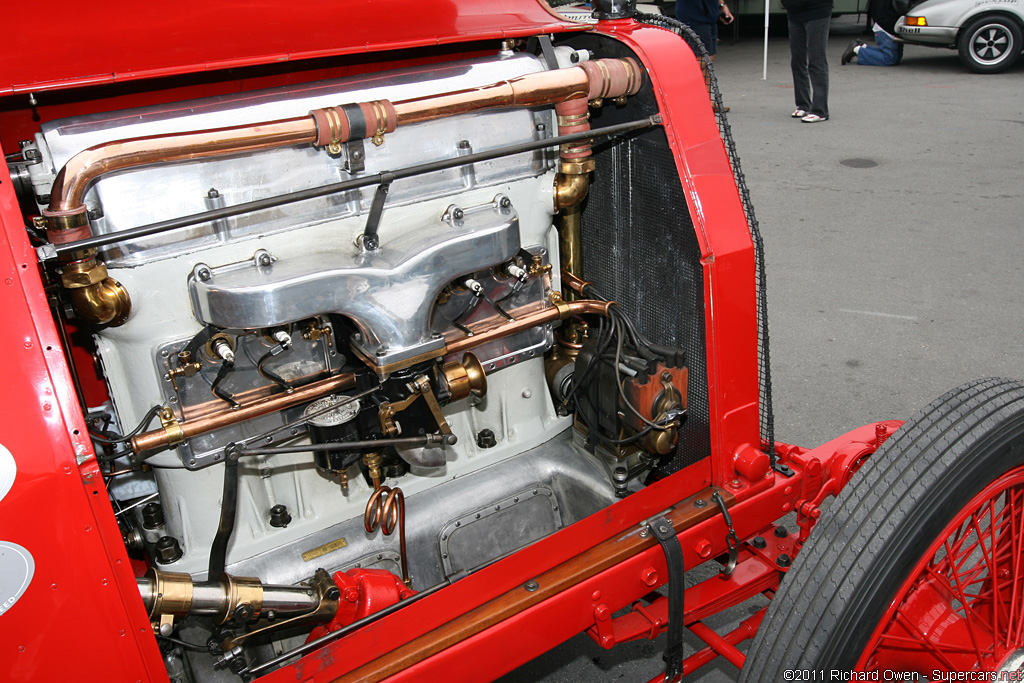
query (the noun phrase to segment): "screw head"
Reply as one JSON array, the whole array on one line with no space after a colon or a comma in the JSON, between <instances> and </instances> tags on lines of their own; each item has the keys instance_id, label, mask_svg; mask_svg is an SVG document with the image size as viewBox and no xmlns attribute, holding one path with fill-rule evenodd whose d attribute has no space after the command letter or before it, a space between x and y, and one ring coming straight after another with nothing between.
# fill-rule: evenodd
<instances>
[{"instance_id":1,"label":"screw head","mask_svg":"<svg viewBox=\"0 0 1024 683\"><path fill-rule=\"evenodd\" d=\"M539 588L539 583L534 580L530 580L524 584L524 589L530 592L536 592Z\"/></svg>"},{"instance_id":2,"label":"screw head","mask_svg":"<svg viewBox=\"0 0 1024 683\"><path fill-rule=\"evenodd\" d=\"M207 268L202 268L197 273L198 278L203 281L208 281L212 276L211 271Z\"/></svg>"}]
</instances>

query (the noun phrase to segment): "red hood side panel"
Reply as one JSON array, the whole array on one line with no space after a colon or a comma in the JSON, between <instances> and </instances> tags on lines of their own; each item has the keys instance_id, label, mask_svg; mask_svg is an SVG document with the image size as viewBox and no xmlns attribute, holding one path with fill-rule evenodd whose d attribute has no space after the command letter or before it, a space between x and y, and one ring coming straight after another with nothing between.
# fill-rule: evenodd
<instances>
[{"instance_id":1,"label":"red hood side panel","mask_svg":"<svg viewBox=\"0 0 1024 683\"><path fill-rule=\"evenodd\" d=\"M101 4L60 0L42 4L14 3L5 12L5 24L13 29L0 56L0 96L313 58L478 40L552 33L587 27L565 21L538 0L350 0L311 0L286 4L273 0L227 0L178 4L113 1Z\"/></svg>"}]
</instances>

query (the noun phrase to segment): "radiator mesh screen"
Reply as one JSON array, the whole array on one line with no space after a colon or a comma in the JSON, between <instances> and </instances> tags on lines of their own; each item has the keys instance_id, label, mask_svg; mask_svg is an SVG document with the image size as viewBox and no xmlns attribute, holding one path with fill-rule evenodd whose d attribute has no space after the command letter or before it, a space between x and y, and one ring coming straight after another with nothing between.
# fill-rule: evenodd
<instances>
[{"instance_id":1,"label":"radiator mesh screen","mask_svg":"<svg viewBox=\"0 0 1024 683\"><path fill-rule=\"evenodd\" d=\"M674 457L656 470L658 476L666 476L710 455L709 418L705 340L703 278L699 247L670 149L660 128L595 151L597 164L592 189L583 211L583 258L584 278L593 282L604 295L617 301L642 333L655 342L685 349L690 374L688 412Z\"/></svg>"}]
</instances>

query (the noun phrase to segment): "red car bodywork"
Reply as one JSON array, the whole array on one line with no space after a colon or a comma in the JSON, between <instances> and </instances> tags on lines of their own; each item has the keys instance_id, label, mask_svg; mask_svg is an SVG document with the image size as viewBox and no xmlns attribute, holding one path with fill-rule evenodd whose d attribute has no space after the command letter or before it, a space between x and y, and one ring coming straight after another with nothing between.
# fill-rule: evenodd
<instances>
[{"instance_id":1,"label":"red car bodywork","mask_svg":"<svg viewBox=\"0 0 1024 683\"><path fill-rule=\"evenodd\" d=\"M613 37L635 52L651 79L703 255L711 456L570 527L265 677L267 681L396 680L490 680L588 628L601 645L657 635L665 626L665 618L610 619L610 614L634 602L667 579L664 555L652 538L631 555L581 573L565 569L585 565L594 545L630 533L643 520L712 486L732 494L731 516L741 540L759 533L772 520L838 489L851 465L875 449L895 423L862 428L810 452L779 446L780 457L795 471L789 478L747 461L761 458L754 250L741 201L698 63L681 40L668 31L623 19L587 26L570 23L531 0L420 2L313 2L296 7L246 3L211 3L185 12L158 4L135 5L123 14L83 3L66 3L42 35L25 29L38 19L37 10L21 3L5 10L8 27L19 27L0 60L0 142L8 154L44 120L471 56L501 40L572 31L596 31ZM0 346L4 390L0 394L0 444L13 454L17 477L0 503L0 540L25 547L35 560L34 574L22 597L0 613L0 678L15 681L99 680L126 681L168 680L93 452L61 342L7 171L0 169L0 297L5 329ZM745 551L733 581L691 589L686 599L688 624L777 584L780 574L769 549L762 556ZM726 526L721 516L711 515L679 534L688 568L726 551ZM529 579L542 586L534 605L516 603L508 597ZM102 386L85 381L86 391L102 392ZM759 474L753 481L736 468ZM718 642L719 655L732 652Z\"/></svg>"}]
</instances>

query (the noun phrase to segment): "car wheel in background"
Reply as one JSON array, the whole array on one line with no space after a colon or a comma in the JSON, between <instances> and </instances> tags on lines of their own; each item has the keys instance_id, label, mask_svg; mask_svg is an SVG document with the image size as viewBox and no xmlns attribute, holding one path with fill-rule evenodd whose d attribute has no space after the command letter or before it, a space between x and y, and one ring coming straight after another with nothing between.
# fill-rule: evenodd
<instances>
[{"instance_id":1,"label":"car wheel in background","mask_svg":"<svg viewBox=\"0 0 1024 683\"><path fill-rule=\"evenodd\" d=\"M1011 18L992 16L978 18L970 23L960 32L958 43L960 59L967 68L977 73L996 73L1004 70L1016 62L1021 53L1022 35L1020 27Z\"/></svg>"}]
</instances>

